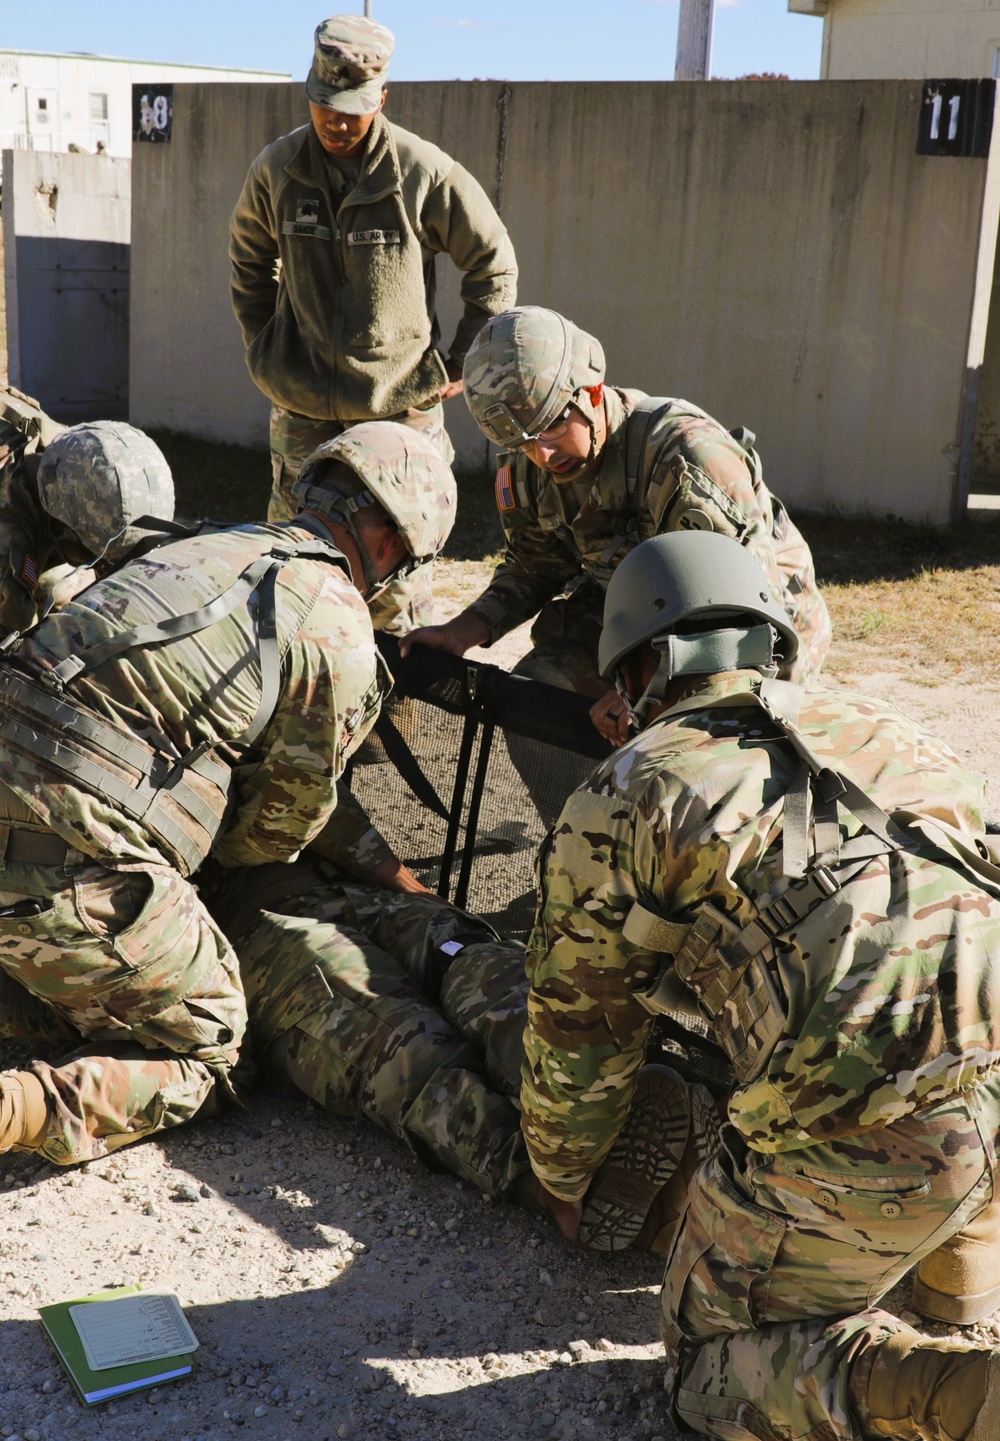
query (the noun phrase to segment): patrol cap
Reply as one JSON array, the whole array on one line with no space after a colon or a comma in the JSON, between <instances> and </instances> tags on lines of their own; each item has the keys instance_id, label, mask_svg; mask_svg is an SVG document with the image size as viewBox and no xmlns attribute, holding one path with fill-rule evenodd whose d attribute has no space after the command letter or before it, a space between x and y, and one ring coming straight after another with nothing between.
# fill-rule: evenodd
<instances>
[{"instance_id":1,"label":"patrol cap","mask_svg":"<svg viewBox=\"0 0 1000 1441\"><path fill-rule=\"evenodd\" d=\"M708 673L724 669L757 666L761 663L753 646L730 647L728 654L705 638L708 633L726 630L737 617L757 617L778 632L784 662L793 660L798 650L798 637L785 611L773 598L767 578L755 557L734 539L713 532L681 531L648 539L626 555L613 574L607 590L598 659L601 674L608 677L639 644L651 639L658 650L666 649L658 640L679 627L702 630L702 636L688 635L682 645L685 654L683 665L673 667L673 673ZM701 628L684 624L696 620L705 622Z\"/></svg>"},{"instance_id":2,"label":"patrol cap","mask_svg":"<svg viewBox=\"0 0 1000 1441\"><path fill-rule=\"evenodd\" d=\"M41 454L38 472L38 498L45 513L69 529L93 556L116 561L147 533L135 523L146 517L171 521L174 511L174 487L168 463L156 444L144 433L123 422L100 421L68 427Z\"/></svg>"},{"instance_id":3,"label":"patrol cap","mask_svg":"<svg viewBox=\"0 0 1000 1441\"><path fill-rule=\"evenodd\" d=\"M306 95L311 102L341 112L358 115L374 114L380 108L383 89L387 81L389 63L395 44L393 32L372 19L355 15L336 15L320 23L315 30L314 60L306 82Z\"/></svg>"},{"instance_id":4,"label":"patrol cap","mask_svg":"<svg viewBox=\"0 0 1000 1441\"><path fill-rule=\"evenodd\" d=\"M535 305L511 309L491 318L478 334L466 356L463 369L464 396L475 421L491 441L504 447L526 444L553 424L581 389L602 384L605 373L605 356L599 341L556 312Z\"/></svg>"},{"instance_id":5,"label":"patrol cap","mask_svg":"<svg viewBox=\"0 0 1000 1441\"><path fill-rule=\"evenodd\" d=\"M453 527L457 504L457 489L453 473L435 445L422 432L394 421L376 421L360 423L318 447L304 462L291 492L300 510L314 509L352 527L353 513L374 501L381 504L404 540L412 558L421 562L438 555ZM358 477L364 489L361 497L344 497L335 484L325 484L321 473L324 461L342 463Z\"/></svg>"}]
</instances>

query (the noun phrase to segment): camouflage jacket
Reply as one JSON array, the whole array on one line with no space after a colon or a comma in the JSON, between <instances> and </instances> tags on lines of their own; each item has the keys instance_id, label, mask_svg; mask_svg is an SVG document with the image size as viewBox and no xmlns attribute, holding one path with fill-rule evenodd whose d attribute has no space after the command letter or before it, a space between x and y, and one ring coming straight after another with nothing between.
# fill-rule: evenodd
<instances>
[{"instance_id":1,"label":"camouflage jacket","mask_svg":"<svg viewBox=\"0 0 1000 1441\"><path fill-rule=\"evenodd\" d=\"M437 345L434 256L446 252L461 272L464 310L449 353L458 364L486 319L515 303L516 261L506 230L477 181L440 149L378 116L371 131L356 187L342 192L343 173L329 162L310 124L269 145L253 163L231 221L232 301L247 346L247 363L255 383L275 404L317 419L351 421L378 419L434 403L448 378Z\"/></svg>"},{"instance_id":2,"label":"camouflage jacket","mask_svg":"<svg viewBox=\"0 0 1000 1441\"><path fill-rule=\"evenodd\" d=\"M779 501L769 493L761 478L758 458L705 412L681 399L650 430L636 502L630 506L625 471L626 420L643 391L604 389L608 438L591 468L576 480L563 481L537 467L524 455L506 455L497 474L497 499L506 538L506 552L488 588L468 608L488 625L492 641L531 618L547 601L586 575L605 591L617 564L636 544L655 535L686 528L711 529L740 541L754 554L767 574L775 597L791 617L802 644L790 678L802 681L818 673L830 644L830 625L826 606L818 590L809 547Z\"/></svg>"},{"instance_id":3,"label":"camouflage jacket","mask_svg":"<svg viewBox=\"0 0 1000 1441\"><path fill-rule=\"evenodd\" d=\"M885 702L817 688L805 690L798 730L822 761L849 774L899 825L910 823L910 837L901 850L875 858L741 973L712 950L691 964L697 948L684 943L673 957L645 950L622 934L635 904L677 923L700 919L706 901L740 927L757 918L781 882L784 803L800 764L787 738L749 696L754 676L734 671L694 685L686 698L613 754L569 799L539 856L540 911L529 949L530 996L522 1095L524 1126L535 1170L550 1190L570 1200L580 1197L623 1123L652 1018L636 996L666 964L691 990L738 1073L729 1116L751 1147L766 1153L794 1149L881 1126L925 1104L973 1086L1000 1064L1000 885L983 880L982 787L950 751ZM862 829L852 814L839 810L843 838Z\"/></svg>"},{"instance_id":4,"label":"camouflage jacket","mask_svg":"<svg viewBox=\"0 0 1000 1441\"><path fill-rule=\"evenodd\" d=\"M261 764L229 785L233 807L212 851L223 864L234 866L289 859L321 832L337 804L337 777L377 714L381 689L372 629L364 602L341 569L324 561L298 557L281 567L276 586L276 627L281 666L278 702L256 748ZM134 648L67 683L65 694L92 715L147 744L169 764L200 744L220 745L215 757L233 769L246 759L239 748L226 749L247 728L261 701L261 674L249 607L244 604L205 631ZM314 532L292 523L278 526L250 525L178 541L121 567L49 617L19 643L14 656L15 669L37 675L95 643L140 625L196 610L226 590L243 569L276 544L311 540ZM124 813L100 790L66 778L34 756L0 746L0 779L50 827L80 850L113 868L178 862L141 822Z\"/></svg>"}]
</instances>

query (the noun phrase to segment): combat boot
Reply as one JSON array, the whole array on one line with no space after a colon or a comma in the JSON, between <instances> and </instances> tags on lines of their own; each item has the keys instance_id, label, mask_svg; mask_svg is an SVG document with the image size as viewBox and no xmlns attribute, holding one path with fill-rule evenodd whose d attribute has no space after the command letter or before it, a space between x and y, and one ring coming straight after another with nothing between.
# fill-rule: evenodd
<instances>
[{"instance_id":1,"label":"combat boot","mask_svg":"<svg viewBox=\"0 0 1000 1441\"><path fill-rule=\"evenodd\" d=\"M866 1402L862 1404L862 1427L867 1438L889 1438L893 1441L996 1441L1000 1434L1000 1351L967 1347L954 1341L929 1339L909 1330L893 1334L876 1348L868 1380Z\"/></svg>"},{"instance_id":2,"label":"combat boot","mask_svg":"<svg viewBox=\"0 0 1000 1441\"><path fill-rule=\"evenodd\" d=\"M1000 1307L1000 1199L993 1202L967 1224L953 1237L923 1259L918 1266L912 1297L913 1309L925 1318L950 1324L968 1326L982 1320Z\"/></svg>"},{"instance_id":3,"label":"combat boot","mask_svg":"<svg viewBox=\"0 0 1000 1441\"><path fill-rule=\"evenodd\" d=\"M689 1178L718 1142L718 1124L710 1094L704 1087L686 1083L674 1070L658 1064L642 1068L625 1125L586 1194L578 1239L589 1249L610 1252L631 1247L647 1228L649 1243L642 1249L657 1249L668 1244L680 1213ZM660 1195L667 1197L667 1214L658 1214L654 1208ZM670 1237L660 1235L668 1229Z\"/></svg>"},{"instance_id":4,"label":"combat boot","mask_svg":"<svg viewBox=\"0 0 1000 1441\"><path fill-rule=\"evenodd\" d=\"M34 1151L42 1144L48 1128L49 1112L45 1092L38 1078L30 1072L11 1071L0 1073L0 1154L11 1150Z\"/></svg>"}]
</instances>

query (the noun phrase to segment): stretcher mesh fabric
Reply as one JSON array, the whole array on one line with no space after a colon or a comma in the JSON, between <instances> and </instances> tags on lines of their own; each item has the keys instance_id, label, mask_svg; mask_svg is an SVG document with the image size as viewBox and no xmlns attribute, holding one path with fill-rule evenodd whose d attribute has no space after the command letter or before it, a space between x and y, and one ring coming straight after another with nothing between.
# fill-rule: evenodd
<instances>
[{"instance_id":1,"label":"stretcher mesh fabric","mask_svg":"<svg viewBox=\"0 0 1000 1441\"><path fill-rule=\"evenodd\" d=\"M419 648L404 662L392 637L381 637L380 642L397 684L385 708L385 719L359 750L351 769L350 786L388 842L424 883L489 920L502 934L524 936L531 925L534 908L534 857L549 825L571 791L609 750L588 719L591 700L509 674L501 670ZM383 736L390 723L405 747L447 814L434 814L427 797L416 793L387 751ZM454 844L449 855L449 820Z\"/></svg>"}]
</instances>

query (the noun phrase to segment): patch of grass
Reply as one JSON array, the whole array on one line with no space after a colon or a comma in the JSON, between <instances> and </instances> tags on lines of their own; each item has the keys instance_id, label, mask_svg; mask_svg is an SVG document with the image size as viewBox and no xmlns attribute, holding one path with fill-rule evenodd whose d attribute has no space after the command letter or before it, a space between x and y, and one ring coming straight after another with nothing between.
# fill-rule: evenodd
<instances>
[{"instance_id":1,"label":"patch of grass","mask_svg":"<svg viewBox=\"0 0 1000 1441\"><path fill-rule=\"evenodd\" d=\"M167 430L150 430L150 435L163 452L173 472L176 495L176 512L179 519L192 520L205 518L226 523L238 523L265 518L271 487L270 454L265 450L209 441Z\"/></svg>"},{"instance_id":2,"label":"patch of grass","mask_svg":"<svg viewBox=\"0 0 1000 1441\"><path fill-rule=\"evenodd\" d=\"M878 671L901 672L916 681L931 685L966 675L976 684L1000 684L1000 516L978 517L962 525L940 528L892 521L808 515L795 517L812 550L818 575L832 617L834 641L826 670L836 679Z\"/></svg>"}]
</instances>

